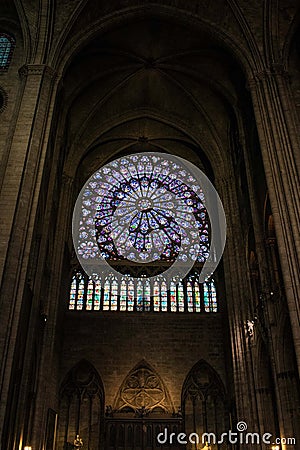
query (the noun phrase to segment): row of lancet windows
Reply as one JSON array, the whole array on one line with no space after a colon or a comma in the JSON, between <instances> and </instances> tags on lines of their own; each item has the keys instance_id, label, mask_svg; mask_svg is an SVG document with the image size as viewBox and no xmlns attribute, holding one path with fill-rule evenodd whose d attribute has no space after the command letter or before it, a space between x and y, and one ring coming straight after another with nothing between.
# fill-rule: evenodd
<instances>
[{"instance_id":1,"label":"row of lancet windows","mask_svg":"<svg viewBox=\"0 0 300 450\"><path fill-rule=\"evenodd\" d=\"M15 40L12 36L2 32L0 32L0 71L4 71L8 69L11 59L15 44Z\"/></svg>"},{"instance_id":2,"label":"row of lancet windows","mask_svg":"<svg viewBox=\"0 0 300 450\"><path fill-rule=\"evenodd\" d=\"M162 276L152 283L147 279L135 279L129 276L124 275L120 281L115 276L108 276L103 280L88 277L80 271L76 271L73 275L71 285L69 297L69 310L106 311L132 311L193 312L197 313L204 312L218 312L217 295L215 284L213 280L200 284L195 276L191 276L182 282L176 283L175 280L170 282L169 288L166 281Z\"/></svg>"}]
</instances>

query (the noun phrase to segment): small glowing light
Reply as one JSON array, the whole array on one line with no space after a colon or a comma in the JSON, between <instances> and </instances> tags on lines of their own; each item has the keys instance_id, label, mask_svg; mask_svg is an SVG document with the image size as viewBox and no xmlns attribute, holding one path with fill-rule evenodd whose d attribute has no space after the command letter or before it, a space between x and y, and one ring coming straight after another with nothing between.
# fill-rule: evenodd
<instances>
[{"instance_id":1,"label":"small glowing light","mask_svg":"<svg viewBox=\"0 0 300 450\"><path fill-rule=\"evenodd\" d=\"M280 447L277 445L273 445L272 448L272 450L280 450Z\"/></svg>"},{"instance_id":2,"label":"small glowing light","mask_svg":"<svg viewBox=\"0 0 300 450\"><path fill-rule=\"evenodd\" d=\"M24 450L32 450L32 447L30 446L26 446L25 445Z\"/></svg>"}]
</instances>

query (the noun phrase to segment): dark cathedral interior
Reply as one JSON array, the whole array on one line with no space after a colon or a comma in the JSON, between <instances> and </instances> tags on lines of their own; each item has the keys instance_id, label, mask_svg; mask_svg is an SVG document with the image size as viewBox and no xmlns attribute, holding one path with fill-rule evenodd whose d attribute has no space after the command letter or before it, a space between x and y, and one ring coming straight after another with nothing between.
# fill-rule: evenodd
<instances>
[{"instance_id":1,"label":"dark cathedral interior","mask_svg":"<svg viewBox=\"0 0 300 450\"><path fill-rule=\"evenodd\" d=\"M249 450L300 450L300 133L300 9L296 0L0 0L0 179L1 185L0 384L0 450ZM201 273L213 252L212 238L220 244L219 233L214 231L209 209L223 210L226 218L226 244L210 276L201 281ZM206 194L194 186L197 179L175 162L182 161L202 175L217 193L223 208L206 202ZM105 271L95 275L93 265L98 257L105 265ZM78 198L83 200L79 225L74 218ZM192 261L184 276L179 271Z\"/></svg>"}]
</instances>

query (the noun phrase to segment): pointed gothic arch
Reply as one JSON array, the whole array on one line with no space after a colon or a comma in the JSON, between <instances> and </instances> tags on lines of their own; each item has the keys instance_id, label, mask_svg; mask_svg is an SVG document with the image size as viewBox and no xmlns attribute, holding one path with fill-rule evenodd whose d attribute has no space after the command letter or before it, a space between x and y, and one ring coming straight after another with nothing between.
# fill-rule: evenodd
<instances>
[{"instance_id":1,"label":"pointed gothic arch","mask_svg":"<svg viewBox=\"0 0 300 450\"><path fill-rule=\"evenodd\" d=\"M58 450L64 450L68 445L73 443L76 435L79 434L88 448L98 448L102 432L102 428L104 413L104 390L101 378L94 366L88 361L83 359L76 364L67 374L61 386L60 393L60 401L58 431Z\"/></svg>"},{"instance_id":2,"label":"pointed gothic arch","mask_svg":"<svg viewBox=\"0 0 300 450\"><path fill-rule=\"evenodd\" d=\"M174 407L168 390L160 376L151 365L144 360L141 360L127 375L121 385L115 399L114 407L114 411L119 412L124 412L133 413L137 415L145 413L148 415L157 413L170 414L174 414Z\"/></svg>"},{"instance_id":3,"label":"pointed gothic arch","mask_svg":"<svg viewBox=\"0 0 300 450\"><path fill-rule=\"evenodd\" d=\"M188 374L183 385L182 392L182 411L184 420L185 430L186 434L193 433L197 433L200 437L204 433L215 433L218 437L223 432L229 429L229 414L227 404L227 398L224 384L216 371L204 360L199 360L192 368ZM189 443L187 448L192 449L194 444Z\"/></svg>"},{"instance_id":4,"label":"pointed gothic arch","mask_svg":"<svg viewBox=\"0 0 300 450\"><path fill-rule=\"evenodd\" d=\"M147 362L143 358L134 368L129 371L121 385L116 396L113 407L108 406L106 410L105 427L105 450L115 450L117 447L123 450L142 449L151 449L160 447L157 441L157 436L165 430L169 432L174 432L176 436L182 429L182 418L180 413L175 414L173 404L169 392L162 379L155 369ZM179 447L172 447L172 449L179 450Z\"/></svg>"}]
</instances>

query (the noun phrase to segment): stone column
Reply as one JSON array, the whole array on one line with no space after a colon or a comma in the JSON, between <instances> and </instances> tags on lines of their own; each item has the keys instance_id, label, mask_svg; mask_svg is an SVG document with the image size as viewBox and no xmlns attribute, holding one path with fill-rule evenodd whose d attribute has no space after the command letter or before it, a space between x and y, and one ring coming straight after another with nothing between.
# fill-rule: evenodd
<instances>
[{"instance_id":1,"label":"stone column","mask_svg":"<svg viewBox=\"0 0 300 450\"><path fill-rule=\"evenodd\" d=\"M226 215L227 225L227 240L223 258L229 323L235 396L237 415L236 419L247 423L249 431L253 431L260 432L259 425L254 382L252 370L251 357L246 329L246 322L248 318L249 320L247 298L249 295L249 284L247 280L247 274L245 252L243 251L244 245L236 191L234 174L229 171L228 178L221 180L217 180L217 188L223 203ZM253 446L253 448L261 448L258 446Z\"/></svg>"},{"instance_id":2,"label":"stone column","mask_svg":"<svg viewBox=\"0 0 300 450\"><path fill-rule=\"evenodd\" d=\"M268 188L276 233L291 323L299 373L300 373L300 262L300 201L299 190L300 186L299 173L299 143L296 114L293 104L287 76L280 67L276 66L269 70L255 74L249 83L252 96L254 109Z\"/></svg>"},{"instance_id":3,"label":"stone column","mask_svg":"<svg viewBox=\"0 0 300 450\"><path fill-rule=\"evenodd\" d=\"M258 260L258 268L254 272L250 269L250 278L253 287L252 292L252 307L259 307L255 313L257 320L255 326L254 336L250 341L250 347L253 357L253 365L255 374L254 379L257 398L258 412L262 432L271 432L275 434L276 425L275 416L277 417L279 429L283 432L282 435L286 435L284 425L282 405L282 401L278 387L277 379L276 352L274 344L276 340L276 336L273 324L274 320L274 305L270 293L272 289L272 274L268 265L263 228L263 218L259 210L256 195L256 191L253 176L254 166L250 156L250 150L244 137L243 138L244 157L247 177L249 198L251 210L252 222L255 239L255 248ZM273 388L271 391L271 379L269 380L266 372L265 377L258 376L258 372L271 369L273 384ZM262 358L261 348L264 348L265 353L264 358ZM254 319L254 312L253 310L250 318ZM259 345L260 339L265 345ZM272 414L268 410L271 404ZM260 383L262 378L264 384ZM258 288L258 280L260 285Z\"/></svg>"},{"instance_id":4,"label":"stone column","mask_svg":"<svg viewBox=\"0 0 300 450\"><path fill-rule=\"evenodd\" d=\"M14 132L14 136L7 149L8 158L6 164L0 199L1 212L0 275L2 282L0 294L2 300L0 324L0 346L3 350L0 356L1 400L0 417L0 435L3 423L8 397L9 386L12 375L13 357L16 361L17 337L21 308L27 301L26 310L28 314L28 325L34 305L29 303L24 294L26 287L30 289L30 282L26 279L32 239L48 141L48 137L52 114L56 78L53 70L46 65L28 65L20 68L20 88L15 108L16 119ZM14 369L21 375L25 355L20 351ZM25 332L20 338L24 344L30 330L25 326Z\"/></svg>"},{"instance_id":5,"label":"stone column","mask_svg":"<svg viewBox=\"0 0 300 450\"><path fill-rule=\"evenodd\" d=\"M58 344L57 332L60 327L59 324L62 319L61 314L64 309L64 305L60 305L61 291L64 275L64 259L66 246L70 236L73 203L72 200L74 185L74 179L64 173L59 180L61 185L56 227L60 232L56 234L56 238L53 247L53 251L50 263L52 268L50 276L49 290L44 297L42 306L43 312L48 318L44 339L39 369L39 384L36 399L36 406L32 434L32 441L33 448L42 448L48 407L58 411L58 401L57 394L59 387L59 381L58 370L60 359ZM50 372L52 375L50 381L48 377ZM62 299L66 302L68 299ZM43 285L39 288L43 289Z\"/></svg>"}]
</instances>

